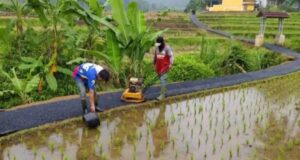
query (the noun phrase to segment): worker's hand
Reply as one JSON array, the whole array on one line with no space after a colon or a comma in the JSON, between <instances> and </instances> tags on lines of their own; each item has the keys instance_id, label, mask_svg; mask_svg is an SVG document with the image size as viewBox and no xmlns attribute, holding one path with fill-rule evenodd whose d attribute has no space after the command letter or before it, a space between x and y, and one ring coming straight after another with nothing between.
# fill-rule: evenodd
<instances>
[{"instance_id":1,"label":"worker's hand","mask_svg":"<svg viewBox=\"0 0 300 160\"><path fill-rule=\"evenodd\" d=\"M96 110L95 105L91 105L91 109L90 107L91 111L92 112L96 112Z\"/></svg>"}]
</instances>

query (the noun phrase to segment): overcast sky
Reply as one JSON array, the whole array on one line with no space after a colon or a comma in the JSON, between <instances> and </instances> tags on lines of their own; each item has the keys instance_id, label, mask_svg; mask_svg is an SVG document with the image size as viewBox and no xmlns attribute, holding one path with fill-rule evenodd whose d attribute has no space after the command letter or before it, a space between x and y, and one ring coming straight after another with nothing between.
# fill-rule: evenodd
<instances>
[{"instance_id":1,"label":"overcast sky","mask_svg":"<svg viewBox=\"0 0 300 160\"><path fill-rule=\"evenodd\" d=\"M150 3L162 4L166 6L168 6L168 8L184 9L185 9L185 8L187 4L190 0L144 0Z\"/></svg>"}]
</instances>

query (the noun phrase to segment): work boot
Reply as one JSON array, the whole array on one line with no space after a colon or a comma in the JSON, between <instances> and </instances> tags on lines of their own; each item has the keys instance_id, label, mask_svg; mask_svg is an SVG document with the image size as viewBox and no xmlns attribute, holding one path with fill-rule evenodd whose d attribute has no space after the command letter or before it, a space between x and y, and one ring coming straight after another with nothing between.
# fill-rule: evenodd
<instances>
[{"instance_id":1,"label":"work boot","mask_svg":"<svg viewBox=\"0 0 300 160\"><path fill-rule=\"evenodd\" d=\"M96 106L96 111L99 112L103 112L106 111L98 106Z\"/></svg>"},{"instance_id":2,"label":"work boot","mask_svg":"<svg viewBox=\"0 0 300 160\"><path fill-rule=\"evenodd\" d=\"M160 95L155 99L159 100L163 100L166 96L166 87L165 86L163 87L162 85L160 93Z\"/></svg>"},{"instance_id":3,"label":"work boot","mask_svg":"<svg viewBox=\"0 0 300 160\"><path fill-rule=\"evenodd\" d=\"M87 104L86 100L81 100L82 110L83 108L83 114L84 114L88 113Z\"/></svg>"}]
</instances>

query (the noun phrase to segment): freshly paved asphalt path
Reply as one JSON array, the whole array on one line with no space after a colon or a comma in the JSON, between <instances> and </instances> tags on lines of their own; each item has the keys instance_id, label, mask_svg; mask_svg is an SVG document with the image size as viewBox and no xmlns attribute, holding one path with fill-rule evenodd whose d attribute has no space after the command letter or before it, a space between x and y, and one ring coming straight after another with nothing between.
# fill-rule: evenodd
<instances>
[{"instance_id":1,"label":"freshly paved asphalt path","mask_svg":"<svg viewBox=\"0 0 300 160\"><path fill-rule=\"evenodd\" d=\"M45 104L38 104L28 107L4 112L0 112L0 136L2 136L18 131L34 127L53 122L60 121L71 118L81 116L82 111L81 109L80 98L68 100L62 100ZM169 84L167 95L172 96L195 92L201 90L221 87L233 85L251 81L263 79L274 76L283 75L300 70L300 54L294 51L285 48L270 44L265 44L266 48L273 51L295 57L295 61L290 62L286 64L273 67L264 70L258 71L215 78L203 80L188 81L179 83ZM99 96L100 108L107 110L129 104L121 101L120 99L122 92L115 92L113 93L109 93ZM253 44L254 40L245 39L241 37L235 37L228 33L210 28L206 25L198 21L198 20L195 16L191 16L191 21L196 25L201 28L209 31L229 38L234 38L249 43ZM154 100L159 94L159 87L151 87L146 93L146 98L149 100Z\"/></svg>"}]
</instances>

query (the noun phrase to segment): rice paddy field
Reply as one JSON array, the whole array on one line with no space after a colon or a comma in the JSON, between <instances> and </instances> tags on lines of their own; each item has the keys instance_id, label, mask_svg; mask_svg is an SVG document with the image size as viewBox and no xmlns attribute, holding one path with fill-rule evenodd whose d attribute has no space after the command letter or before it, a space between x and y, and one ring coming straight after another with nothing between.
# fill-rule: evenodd
<instances>
[{"instance_id":1,"label":"rice paddy field","mask_svg":"<svg viewBox=\"0 0 300 160\"><path fill-rule=\"evenodd\" d=\"M299 159L300 139L300 90L299 85L300 73L295 73L286 76L225 88L211 90L169 99L163 103L150 103L137 107L130 106L124 109L101 114L101 125L96 129L89 129L84 126L80 119L52 125L38 129L34 129L3 138L0 142L0 155L2 160L19 159L25 160L40 159L114 159L191 159L218 159L222 160L239 159L282 159L295 160Z\"/></svg>"},{"instance_id":2,"label":"rice paddy field","mask_svg":"<svg viewBox=\"0 0 300 160\"><path fill-rule=\"evenodd\" d=\"M121 109L101 113L101 125L96 129L90 129L85 126L80 117L70 120L24 131L0 138L0 160L67 160L80 159L85 160L104 159L120 159L124 160L153 159L165 160L172 159L181 160L185 159L190 160L204 159L211 160L261 160L276 159L299 160L300 154L300 85L300 72L284 76L223 88L201 91L192 94L175 97L170 97L161 103L151 102L137 106L128 106ZM153 15L149 13L147 17L149 24L153 25L157 30L169 28L165 35L167 42L174 48L176 54L198 54L202 51L200 47L204 36L217 51L223 53L232 41L206 32L197 28L190 23L188 15L175 13L164 16ZM259 20L254 13L240 14L215 14L201 13L199 19L216 29L220 29L238 35L253 38L258 32ZM291 18L285 21L285 34L287 38L287 45L291 44L295 45L291 39L299 39L300 14L291 14ZM276 36L276 20L269 20L267 24L267 37ZM264 49L255 49L254 47L245 45L244 47L251 51L268 52ZM6 18L0 18L0 27L4 27ZM33 18L30 23L40 25Z\"/></svg>"},{"instance_id":3,"label":"rice paddy field","mask_svg":"<svg viewBox=\"0 0 300 160\"><path fill-rule=\"evenodd\" d=\"M257 12L249 13L200 13L196 16L198 16L199 20L207 24L214 29L222 30L233 34L237 36L247 37L253 39L259 33L260 19L261 18L257 17ZM283 32L286 37L286 41L285 45L286 47L300 51L299 43L300 39L300 13L289 13L289 18L285 19L283 23L284 27ZM274 18L275 19L267 19L266 24L266 28L265 37L267 42L271 42L273 43L278 30L278 19Z\"/></svg>"}]
</instances>

